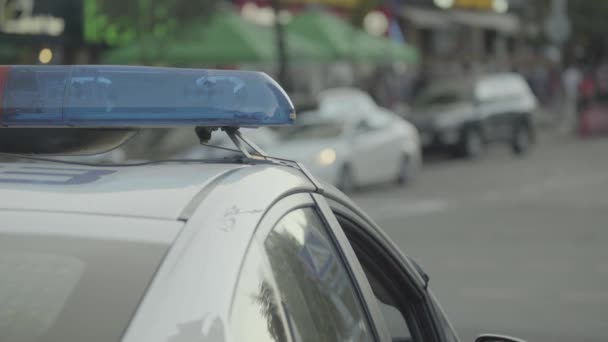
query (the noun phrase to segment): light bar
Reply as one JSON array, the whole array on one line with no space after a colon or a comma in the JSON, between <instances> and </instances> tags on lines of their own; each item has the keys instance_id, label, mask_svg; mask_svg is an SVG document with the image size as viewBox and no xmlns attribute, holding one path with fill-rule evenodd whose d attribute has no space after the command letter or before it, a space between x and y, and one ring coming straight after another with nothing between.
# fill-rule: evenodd
<instances>
[{"instance_id":1,"label":"light bar","mask_svg":"<svg viewBox=\"0 0 608 342\"><path fill-rule=\"evenodd\" d=\"M292 124L295 118L295 111L292 103L282 88L266 74L257 72L139 67L93 66L0 66L0 127L130 127L219 126L251 127Z\"/></svg>"}]
</instances>

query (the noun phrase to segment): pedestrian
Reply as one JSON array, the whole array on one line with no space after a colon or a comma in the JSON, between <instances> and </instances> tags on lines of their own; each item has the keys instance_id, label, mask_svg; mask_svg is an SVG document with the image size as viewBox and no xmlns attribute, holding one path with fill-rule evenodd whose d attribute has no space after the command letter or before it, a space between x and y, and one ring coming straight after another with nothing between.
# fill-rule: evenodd
<instances>
[{"instance_id":1,"label":"pedestrian","mask_svg":"<svg viewBox=\"0 0 608 342\"><path fill-rule=\"evenodd\" d=\"M549 72L546 65L541 61L536 64L533 69L531 76L531 83L532 89L535 94L543 106L547 104L549 89Z\"/></svg>"},{"instance_id":2,"label":"pedestrian","mask_svg":"<svg viewBox=\"0 0 608 342\"><path fill-rule=\"evenodd\" d=\"M574 126L577 120L580 86L582 81L582 73L576 65L572 64L566 68L562 75L562 85L564 89L564 104L562 116L563 117L561 127L565 133L569 133L573 131L575 127Z\"/></svg>"},{"instance_id":3,"label":"pedestrian","mask_svg":"<svg viewBox=\"0 0 608 342\"><path fill-rule=\"evenodd\" d=\"M588 68L582 75L579 87L579 102L578 111L580 112L584 110L591 105L595 101L596 95L596 81L592 69Z\"/></svg>"},{"instance_id":4,"label":"pedestrian","mask_svg":"<svg viewBox=\"0 0 608 342\"><path fill-rule=\"evenodd\" d=\"M604 103L608 102L608 60L604 59L598 68L597 73L597 90L600 101Z\"/></svg>"}]
</instances>

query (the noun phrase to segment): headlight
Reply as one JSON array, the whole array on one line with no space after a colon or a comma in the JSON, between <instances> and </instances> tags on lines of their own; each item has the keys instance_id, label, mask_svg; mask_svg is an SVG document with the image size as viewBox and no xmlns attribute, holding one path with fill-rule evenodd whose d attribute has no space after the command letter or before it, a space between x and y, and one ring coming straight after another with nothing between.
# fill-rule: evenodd
<instances>
[{"instance_id":1,"label":"headlight","mask_svg":"<svg viewBox=\"0 0 608 342\"><path fill-rule=\"evenodd\" d=\"M335 150L331 148L326 148L322 150L321 150L317 156L317 163L322 166L327 166L333 164L336 160L337 155Z\"/></svg>"}]
</instances>

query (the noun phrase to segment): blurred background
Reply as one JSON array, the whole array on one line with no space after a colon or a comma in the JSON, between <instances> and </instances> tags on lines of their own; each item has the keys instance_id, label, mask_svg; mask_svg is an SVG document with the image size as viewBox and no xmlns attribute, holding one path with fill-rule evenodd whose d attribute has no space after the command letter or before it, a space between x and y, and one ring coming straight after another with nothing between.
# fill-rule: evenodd
<instances>
[{"instance_id":1,"label":"blurred background","mask_svg":"<svg viewBox=\"0 0 608 342\"><path fill-rule=\"evenodd\" d=\"M603 0L39 0L0 0L0 64L106 64L253 70L263 71L276 78L291 96L298 111L297 125L288 128L248 130L244 133L272 155L300 160L317 176L347 191L431 276L431 284L464 342L483 332L499 332L535 341L607 341L608 333L608 141L602 137L608 128L608 2ZM230 156L228 152L201 146L191 130L144 130L129 146L98 156L78 158L99 163L166 158L210 158ZM215 134L210 144L226 147L232 146L223 134Z\"/></svg>"}]
</instances>

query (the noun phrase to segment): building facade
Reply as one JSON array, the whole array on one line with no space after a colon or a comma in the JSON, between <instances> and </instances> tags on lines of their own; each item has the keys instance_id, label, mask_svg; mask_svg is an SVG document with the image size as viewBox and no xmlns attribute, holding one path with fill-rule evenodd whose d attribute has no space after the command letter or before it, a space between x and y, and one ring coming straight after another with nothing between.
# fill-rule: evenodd
<instances>
[{"instance_id":1,"label":"building facade","mask_svg":"<svg viewBox=\"0 0 608 342\"><path fill-rule=\"evenodd\" d=\"M55 0L51 1L35 0L2 0L0 4L0 62L7 64L61 64L77 62L80 48L82 47L82 0Z\"/></svg>"}]
</instances>

